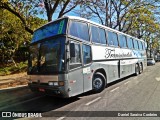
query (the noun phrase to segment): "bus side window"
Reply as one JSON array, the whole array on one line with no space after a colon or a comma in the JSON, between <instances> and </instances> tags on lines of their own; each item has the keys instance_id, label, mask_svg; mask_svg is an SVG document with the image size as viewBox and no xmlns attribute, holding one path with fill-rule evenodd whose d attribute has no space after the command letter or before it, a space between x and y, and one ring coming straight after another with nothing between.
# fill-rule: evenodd
<instances>
[{"instance_id":1,"label":"bus side window","mask_svg":"<svg viewBox=\"0 0 160 120\"><path fill-rule=\"evenodd\" d=\"M70 25L69 34L73 36L77 37L84 40L89 41L89 32L88 25L85 23L73 21L71 21Z\"/></svg>"},{"instance_id":2,"label":"bus side window","mask_svg":"<svg viewBox=\"0 0 160 120\"><path fill-rule=\"evenodd\" d=\"M133 39L134 47L134 49L138 49L138 47L137 40Z\"/></svg>"},{"instance_id":3,"label":"bus side window","mask_svg":"<svg viewBox=\"0 0 160 120\"><path fill-rule=\"evenodd\" d=\"M137 45L137 49L141 50L140 49L139 44L137 40L136 39Z\"/></svg>"},{"instance_id":4,"label":"bus side window","mask_svg":"<svg viewBox=\"0 0 160 120\"><path fill-rule=\"evenodd\" d=\"M121 48L126 48L127 46L126 37L123 35L119 35L119 44Z\"/></svg>"},{"instance_id":5,"label":"bus side window","mask_svg":"<svg viewBox=\"0 0 160 120\"><path fill-rule=\"evenodd\" d=\"M84 64L88 64L91 63L92 59L91 51L91 47L88 45L83 45L83 62Z\"/></svg>"},{"instance_id":6,"label":"bus side window","mask_svg":"<svg viewBox=\"0 0 160 120\"><path fill-rule=\"evenodd\" d=\"M132 39L128 37L127 40L127 44L129 49L133 49L133 44Z\"/></svg>"},{"instance_id":7,"label":"bus side window","mask_svg":"<svg viewBox=\"0 0 160 120\"><path fill-rule=\"evenodd\" d=\"M101 44L105 44L106 46L107 43L106 38L106 34L104 29L99 28L99 30L100 40Z\"/></svg>"},{"instance_id":8,"label":"bus side window","mask_svg":"<svg viewBox=\"0 0 160 120\"><path fill-rule=\"evenodd\" d=\"M108 45L111 46L118 46L118 38L116 33L108 31Z\"/></svg>"},{"instance_id":9,"label":"bus side window","mask_svg":"<svg viewBox=\"0 0 160 120\"><path fill-rule=\"evenodd\" d=\"M143 44L143 50L147 49L146 48L144 41L142 44Z\"/></svg>"},{"instance_id":10,"label":"bus side window","mask_svg":"<svg viewBox=\"0 0 160 120\"><path fill-rule=\"evenodd\" d=\"M99 31L98 27L92 26L91 27L91 36L92 42L99 43L100 43L99 35Z\"/></svg>"},{"instance_id":11,"label":"bus side window","mask_svg":"<svg viewBox=\"0 0 160 120\"><path fill-rule=\"evenodd\" d=\"M118 37L116 33L113 33L114 46L117 46L117 48L119 43L118 42Z\"/></svg>"},{"instance_id":12,"label":"bus side window","mask_svg":"<svg viewBox=\"0 0 160 120\"><path fill-rule=\"evenodd\" d=\"M76 37L79 37L78 33L77 28L76 22L72 21L70 24L69 34Z\"/></svg>"},{"instance_id":13,"label":"bus side window","mask_svg":"<svg viewBox=\"0 0 160 120\"><path fill-rule=\"evenodd\" d=\"M80 67L82 65L81 58L81 53L80 44L75 42L71 42L70 45L70 69L77 68L75 67Z\"/></svg>"},{"instance_id":14,"label":"bus side window","mask_svg":"<svg viewBox=\"0 0 160 120\"><path fill-rule=\"evenodd\" d=\"M145 51L147 48L147 44L146 43L142 43L144 44Z\"/></svg>"},{"instance_id":15,"label":"bus side window","mask_svg":"<svg viewBox=\"0 0 160 120\"><path fill-rule=\"evenodd\" d=\"M141 41L138 41L139 45L139 49L142 50L143 50L142 43Z\"/></svg>"},{"instance_id":16,"label":"bus side window","mask_svg":"<svg viewBox=\"0 0 160 120\"><path fill-rule=\"evenodd\" d=\"M112 35L112 33L108 31L108 40L107 38L108 42L109 47L110 46L114 45Z\"/></svg>"},{"instance_id":17,"label":"bus side window","mask_svg":"<svg viewBox=\"0 0 160 120\"><path fill-rule=\"evenodd\" d=\"M142 50L144 50L143 42L141 42Z\"/></svg>"},{"instance_id":18,"label":"bus side window","mask_svg":"<svg viewBox=\"0 0 160 120\"><path fill-rule=\"evenodd\" d=\"M132 43L133 45L133 49L135 49L134 41L135 40L131 38Z\"/></svg>"}]
</instances>

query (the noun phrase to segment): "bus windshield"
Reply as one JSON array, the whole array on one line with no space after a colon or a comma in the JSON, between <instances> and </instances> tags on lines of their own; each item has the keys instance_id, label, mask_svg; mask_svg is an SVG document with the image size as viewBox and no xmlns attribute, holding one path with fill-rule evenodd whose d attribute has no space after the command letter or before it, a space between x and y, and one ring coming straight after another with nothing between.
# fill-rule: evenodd
<instances>
[{"instance_id":1,"label":"bus windshield","mask_svg":"<svg viewBox=\"0 0 160 120\"><path fill-rule=\"evenodd\" d=\"M63 72L65 68L64 67L64 52L65 42L64 38L59 38L55 39L50 39L46 41L34 44L35 45L31 45L30 50L29 68L28 70L29 74L52 74L56 72L56 73L61 72Z\"/></svg>"}]
</instances>

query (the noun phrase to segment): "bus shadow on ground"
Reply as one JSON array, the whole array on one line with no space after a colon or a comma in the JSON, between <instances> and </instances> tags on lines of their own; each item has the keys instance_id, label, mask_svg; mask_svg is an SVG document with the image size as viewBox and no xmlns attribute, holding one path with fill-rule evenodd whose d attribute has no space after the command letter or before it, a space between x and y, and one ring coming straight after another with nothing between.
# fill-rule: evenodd
<instances>
[{"instance_id":1,"label":"bus shadow on ground","mask_svg":"<svg viewBox=\"0 0 160 120\"><path fill-rule=\"evenodd\" d=\"M107 87L109 87L116 84L126 80L130 78L135 77L134 73L133 75L130 75L128 76L115 81L108 84Z\"/></svg>"},{"instance_id":2,"label":"bus shadow on ground","mask_svg":"<svg viewBox=\"0 0 160 120\"><path fill-rule=\"evenodd\" d=\"M33 98L33 100L29 100L25 101L25 100L18 103L15 103L6 108L0 110L3 111L18 112L41 112L41 113L50 111L60 108L76 101L80 99L77 97L65 98L59 98L51 96L40 96L40 98L36 99ZM18 97L17 100L18 102Z\"/></svg>"}]
</instances>

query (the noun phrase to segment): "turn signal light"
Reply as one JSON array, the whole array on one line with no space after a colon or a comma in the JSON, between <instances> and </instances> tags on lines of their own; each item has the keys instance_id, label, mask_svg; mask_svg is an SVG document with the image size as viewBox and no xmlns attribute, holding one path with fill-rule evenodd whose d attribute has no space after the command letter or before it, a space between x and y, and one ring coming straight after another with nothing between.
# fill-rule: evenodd
<instances>
[{"instance_id":1,"label":"turn signal light","mask_svg":"<svg viewBox=\"0 0 160 120\"><path fill-rule=\"evenodd\" d=\"M59 86L64 86L64 82L62 81L60 81L59 84Z\"/></svg>"}]
</instances>

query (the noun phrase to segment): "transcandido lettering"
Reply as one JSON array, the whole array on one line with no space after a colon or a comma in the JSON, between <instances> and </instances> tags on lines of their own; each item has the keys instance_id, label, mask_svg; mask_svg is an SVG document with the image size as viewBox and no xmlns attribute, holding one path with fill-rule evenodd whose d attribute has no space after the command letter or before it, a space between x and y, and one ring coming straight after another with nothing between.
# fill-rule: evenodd
<instances>
[{"instance_id":1,"label":"transcandido lettering","mask_svg":"<svg viewBox=\"0 0 160 120\"><path fill-rule=\"evenodd\" d=\"M105 51L105 58L119 58L128 57L132 57L132 53L131 52L125 53L117 53L116 54L115 49L110 49L106 48Z\"/></svg>"}]
</instances>

